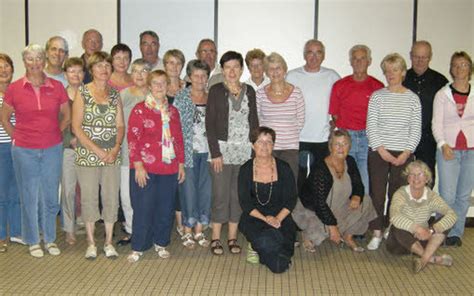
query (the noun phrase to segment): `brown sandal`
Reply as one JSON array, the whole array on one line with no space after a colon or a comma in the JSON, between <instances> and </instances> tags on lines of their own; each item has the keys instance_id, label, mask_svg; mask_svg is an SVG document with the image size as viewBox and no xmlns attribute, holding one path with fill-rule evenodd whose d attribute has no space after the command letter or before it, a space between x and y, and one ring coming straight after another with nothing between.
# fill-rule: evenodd
<instances>
[{"instance_id":1,"label":"brown sandal","mask_svg":"<svg viewBox=\"0 0 474 296\"><path fill-rule=\"evenodd\" d=\"M230 239L229 238L228 243L229 252L233 254L240 254L241 252L241 248L237 243L237 239Z\"/></svg>"},{"instance_id":2,"label":"brown sandal","mask_svg":"<svg viewBox=\"0 0 474 296\"><path fill-rule=\"evenodd\" d=\"M210 246L210 250L213 255L218 255L218 256L223 254L224 252L222 245L219 239L215 239L211 241Z\"/></svg>"}]
</instances>

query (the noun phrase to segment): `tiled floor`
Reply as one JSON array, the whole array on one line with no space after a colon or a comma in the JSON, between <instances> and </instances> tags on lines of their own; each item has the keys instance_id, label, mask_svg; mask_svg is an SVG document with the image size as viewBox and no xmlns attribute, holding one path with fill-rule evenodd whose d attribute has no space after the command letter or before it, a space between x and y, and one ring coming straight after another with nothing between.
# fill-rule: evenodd
<instances>
[{"instance_id":1,"label":"tiled floor","mask_svg":"<svg viewBox=\"0 0 474 296\"><path fill-rule=\"evenodd\" d=\"M445 295L449 294L466 295L474 295L474 228L467 228L462 248L440 249L454 257L454 267L429 266L421 273L416 275L411 272L412 260L411 256L395 257L388 254L383 246L379 251L357 254L347 249L341 249L326 242L313 254L307 253L301 248L297 248L292 267L288 272L276 276L263 266L247 264L245 260L245 252L239 256L227 253L220 257L212 256L208 249L199 248L189 251L183 248L174 234L170 249L172 257L166 260L160 259L153 250L148 251L139 262L132 264L127 262L126 257L130 250L130 246L119 248L120 257L115 260L109 260L101 253L95 261L88 261L83 258L86 248L85 235L79 236L79 243L71 247L66 245L61 234L58 240L62 253L58 258L47 255L41 259L35 259L28 254L27 247L14 244L10 246L8 252L0 255L0 295L25 294L48 294L61 295L68 294L119 295L312 295ZM240 238L241 245L246 243Z\"/></svg>"}]
</instances>

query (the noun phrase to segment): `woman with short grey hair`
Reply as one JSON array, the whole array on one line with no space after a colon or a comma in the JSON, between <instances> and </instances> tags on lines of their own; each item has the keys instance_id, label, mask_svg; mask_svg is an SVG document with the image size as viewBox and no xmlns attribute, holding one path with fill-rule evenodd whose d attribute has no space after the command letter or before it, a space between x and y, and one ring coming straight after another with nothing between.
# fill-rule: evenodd
<instances>
[{"instance_id":1,"label":"woman with short grey hair","mask_svg":"<svg viewBox=\"0 0 474 296\"><path fill-rule=\"evenodd\" d=\"M58 195L62 161L62 138L61 131L65 129L70 120L69 98L62 84L58 81L47 77L43 72L46 62L45 50L37 44L31 44L24 49L22 54L26 72L25 76L10 84L5 94L2 110L2 124L7 134L13 139L12 156L21 202L23 217L22 233L24 242L30 246L29 251L32 256L38 258L43 257L44 253L40 245L40 229L46 249L50 255L60 255L60 250L55 243L56 237L56 217L59 210ZM14 127L9 120L14 111L16 118L16 124Z\"/></svg>"}]
</instances>

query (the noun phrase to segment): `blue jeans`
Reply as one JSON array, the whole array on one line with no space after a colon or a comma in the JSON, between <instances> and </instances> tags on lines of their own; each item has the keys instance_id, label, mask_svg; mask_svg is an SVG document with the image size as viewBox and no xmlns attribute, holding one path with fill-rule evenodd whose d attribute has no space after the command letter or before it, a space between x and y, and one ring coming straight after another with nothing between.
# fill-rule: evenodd
<instances>
[{"instance_id":1,"label":"blue jeans","mask_svg":"<svg viewBox=\"0 0 474 296\"><path fill-rule=\"evenodd\" d=\"M368 164L368 141L367 136L365 130L358 130L360 131L352 130L348 130L351 137L352 143L349 153L356 161L361 177L364 187L366 196L369 192L369 187Z\"/></svg>"},{"instance_id":2,"label":"blue jeans","mask_svg":"<svg viewBox=\"0 0 474 296\"><path fill-rule=\"evenodd\" d=\"M454 150L454 159L448 161L444 159L442 152L438 148L437 155L437 160L439 180L439 191L441 196L452 209L454 210L458 217L457 221L447 236L451 237L453 236L462 237L464 231L466 216L468 210L470 206L470 200L473 188L474 188L474 150Z\"/></svg>"},{"instance_id":3,"label":"blue jeans","mask_svg":"<svg viewBox=\"0 0 474 296\"><path fill-rule=\"evenodd\" d=\"M0 240L5 240L7 237L7 226L9 229L9 233L10 237L21 237L21 216L20 201L17 189L11 154L11 143L1 143L0 146Z\"/></svg>"},{"instance_id":4,"label":"blue jeans","mask_svg":"<svg viewBox=\"0 0 474 296\"><path fill-rule=\"evenodd\" d=\"M56 219L59 209L59 185L61 176L61 172L63 153L62 143L46 149L32 149L12 146L12 155L14 168L20 195L22 214L22 236L25 243L29 245L39 244L40 240L39 232L41 228L44 243L51 243L55 241L56 237Z\"/></svg>"},{"instance_id":5,"label":"blue jeans","mask_svg":"<svg viewBox=\"0 0 474 296\"><path fill-rule=\"evenodd\" d=\"M186 168L185 171L186 177L184 182L179 185L179 193L182 215L183 225L190 228L194 227L198 223L204 225L208 225L210 220L211 196L211 178L209 170L208 157L208 153L193 153L193 168Z\"/></svg>"},{"instance_id":6,"label":"blue jeans","mask_svg":"<svg viewBox=\"0 0 474 296\"><path fill-rule=\"evenodd\" d=\"M132 250L137 251L144 251L152 247L153 243L163 247L169 246L170 238L172 230L175 206L175 193L178 185L177 174L167 175L161 175L148 173L149 178L145 187L141 188L135 180L135 169L130 169L130 189L131 203L133 210L132 235Z\"/></svg>"}]
</instances>

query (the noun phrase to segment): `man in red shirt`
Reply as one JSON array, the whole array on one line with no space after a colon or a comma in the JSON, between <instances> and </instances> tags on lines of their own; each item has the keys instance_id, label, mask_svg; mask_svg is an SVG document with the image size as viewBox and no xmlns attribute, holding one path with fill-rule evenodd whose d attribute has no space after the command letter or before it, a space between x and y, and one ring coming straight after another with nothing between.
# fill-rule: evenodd
<instances>
[{"instance_id":1,"label":"man in red shirt","mask_svg":"<svg viewBox=\"0 0 474 296\"><path fill-rule=\"evenodd\" d=\"M350 62L353 69L353 74L345 77L336 82L333 86L331 94L329 109L329 114L332 115L332 127L347 129L352 139L352 146L349 154L354 157L357 163L365 189L366 195L369 191L369 186L367 164L368 146L368 142L366 134L366 122L368 105L371 94L384 86L380 81L368 74L368 68L371 63L371 51L366 45L355 45L350 49L349 54Z\"/></svg>"}]
</instances>

